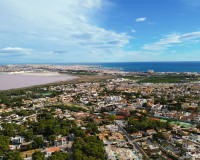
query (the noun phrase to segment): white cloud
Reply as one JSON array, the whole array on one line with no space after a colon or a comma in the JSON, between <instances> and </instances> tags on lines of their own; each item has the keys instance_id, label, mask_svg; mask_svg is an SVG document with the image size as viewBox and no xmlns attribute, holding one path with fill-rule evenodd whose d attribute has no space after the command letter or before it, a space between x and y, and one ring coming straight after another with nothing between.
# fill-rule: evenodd
<instances>
[{"instance_id":1,"label":"white cloud","mask_svg":"<svg viewBox=\"0 0 200 160\"><path fill-rule=\"evenodd\" d=\"M133 32L133 33L137 31L134 29L132 29L131 32Z\"/></svg>"},{"instance_id":2,"label":"white cloud","mask_svg":"<svg viewBox=\"0 0 200 160\"><path fill-rule=\"evenodd\" d=\"M180 35L181 34L175 34L167 35L166 38L160 39L159 41L152 44L145 44L143 47L143 49L148 50L155 51L159 51L168 49L168 48L177 44L181 44L185 42L188 42L192 40L192 41L196 41L197 38L200 38L200 31L196 31L198 32L193 32Z\"/></svg>"},{"instance_id":3,"label":"white cloud","mask_svg":"<svg viewBox=\"0 0 200 160\"><path fill-rule=\"evenodd\" d=\"M139 18L138 19L137 17L136 22L143 22L147 20L147 18L143 17Z\"/></svg>"},{"instance_id":4,"label":"white cloud","mask_svg":"<svg viewBox=\"0 0 200 160\"><path fill-rule=\"evenodd\" d=\"M196 31L198 32L186 33L188 34L183 34L180 38L184 40L188 40L193 39L200 38L200 31Z\"/></svg>"},{"instance_id":5,"label":"white cloud","mask_svg":"<svg viewBox=\"0 0 200 160\"><path fill-rule=\"evenodd\" d=\"M52 56L58 57L61 59L65 59L69 61L71 57L76 57L88 59L89 53L93 50L102 56L107 54L107 52L114 53L115 50L123 47L128 44L131 37L124 33L118 33L114 31L105 29L98 26L98 17L106 6L106 0L61 0L57 1L53 0L17 0L1 0L0 11L1 16L0 27L0 34L7 38L12 46L21 46L24 48L30 47L34 49L34 54L40 57L42 53L48 53L53 52ZM0 46L6 47L11 45L5 43ZM62 54L53 51L58 51L62 51ZM3 40L0 36L0 40L3 41ZM78 58L76 61L80 61Z\"/></svg>"},{"instance_id":6,"label":"white cloud","mask_svg":"<svg viewBox=\"0 0 200 160\"><path fill-rule=\"evenodd\" d=\"M0 49L0 55L3 56L9 56L7 57L12 56L19 56L31 54L32 49L28 49L17 47L8 47Z\"/></svg>"},{"instance_id":7,"label":"white cloud","mask_svg":"<svg viewBox=\"0 0 200 160\"><path fill-rule=\"evenodd\" d=\"M24 52L33 50L31 49L26 49L18 47L5 47L7 48L0 49L0 51L8 51L19 52Z\"/></svg>"}]
</instances>

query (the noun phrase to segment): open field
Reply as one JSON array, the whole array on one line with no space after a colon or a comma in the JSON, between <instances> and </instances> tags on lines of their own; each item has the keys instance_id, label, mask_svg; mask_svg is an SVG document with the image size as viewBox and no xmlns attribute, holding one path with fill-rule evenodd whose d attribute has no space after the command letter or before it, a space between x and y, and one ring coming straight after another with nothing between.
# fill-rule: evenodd
<instances>
[{"instance_id":1,"label":"open field","mask_svg":"<svg viewBox=\"0 0 200 160\"><path fill-rule=\"evenodd\" d=\"M86 107L82 105L77 105L69 103L64 103L66 104L60 103L56 103L58 104L54 104L47 107L56 107L61 109L64 110L68 109L68 110L76 112L82 111L86 111L90 110Z\"/></svg>"},{"instance_id":2,"label":"open field","mask_svg":"<svg viewBox=\"0 0 200 160\"><path fill-rule=\"evenodd\" d=\"M180 75L154 75L152 76L146 77L140 80L138 80L138 83L181 83L193 81L199 81L199 77L192 76Z\"/></svg>"}]
</instances>

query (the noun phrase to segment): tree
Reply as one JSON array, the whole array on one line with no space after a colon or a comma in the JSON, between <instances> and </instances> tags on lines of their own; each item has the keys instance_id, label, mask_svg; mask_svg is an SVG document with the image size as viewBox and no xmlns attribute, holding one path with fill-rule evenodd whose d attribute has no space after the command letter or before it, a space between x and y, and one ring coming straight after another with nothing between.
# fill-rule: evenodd
<instances>
[{"instance_id":1,"label":"tree","mask_svg":"<svg viewBox=\"0 0 200 160\"><path fill-rule=\"evenodd\" d=\"M147 103L143 103L142 106L143 108L144 106L144 108L148 106L148 104Z\"/></svg>"},{"instance_id":2,"label":"tree","mask_svg":"<svg viewBox=\"0 0 200 160\"><path fill-rule=\"evenodd\" d=\"M0 155L1 155L7 151L9 150L9 144L10 140L9 137L2 135L0 135Z\"/></svg>"},{"instance_id":3,"label":"tree","mask_svg":"<svg viewBox=\"0 0 200 160\"><path fill-rule=\"evenodd\" d=\"M93 123L89 122L91 123L88 123L86 126L88 134L89 133L94 135L95 134L99 132L97 126Z\"/></svg>"},{"instance_id":4,"label":"tree","mask_svg":"<svg viewBox=\"0 0 200 160\"><path fill-rule=\"evenodd\" d=\"M44 146L44 140L40 137L38 137L34 139L34 141L37 145L37 148L40 148Z\"/></svg>"},{"instance_id":5,"label":"tree","mask_svg":"<svg viewBox=\"0 0 200 160\"><path fill-rule=\"evenodd\" d=\"M50 144L50 145L54 145L54 142L56 138L55 135L51 135L47 138Z\"/></svg>"},{"instance_id":6,"label":"tree","mask_svg":"<svg viewBox=\"0 0 200 160\"><path fill-rule=\"evenodd\" d=\"M7 136L11 137L15 135L15 133L14 129L15 129L14 125L13 125L9 123L5 123L3 124L2 124L4 131L3 129L3 133L6 137Z\"/></svg>"},{"instance_id":7,"label":"tree","mask_svg":"<svg viewBox=\"0 0 200 160\"><path fill-rule=\"evenodd\" d=\"M51 156L49 156L47 160L68 160L69 158L69 154L67 153L63 153L59 151L54 151L56 152L53 152Z\"/></svg>"},{"instance_id":8,"label":"tree","mask_svg":"<svg viewBox=\"0 0 200 160\"><path fill-rule=\"evenodd\" d=\"M74 131L74 133L76 137L80 137L85 138L86 136L85 132L81 129L77 128L75 128Z\"/></svg>"},{"instance_id":9,"label":"tree","mask_svg":"<svg viewBox=\"0 0 200 160\"><path fill-rule=\"evenodd\" d=\"M100 140L95 136L89 136L91 137L83 138L76 138L75 142L73 144L73 155L75 160L85 159L89 160L93 160L98 159L105 160L104 150L103 146L103 142Z\"/></svg>"},{"instance_id":10,"label":"tree","mask_svg":"<svg viewBox=\"0 0 200 160\"><path fill-rule=\"evenodd\" d=\"M28 132L24 132L23 135L27 141L29 141L33 140L34 135L32 131L26 131Z\"/></svg>"},{"instance_id":11,"label":"tree","mask_svg":"<svg viewBox=\"0 0 200 160\"><path fill-rule=\"evenodd\" d=\"M3 160L23 160L20 154L21 153L17 151L15 152L10 152L6 153L4 157L3 156Z\"/></svg>"},{"instance_id":12,"label":"tree","mask_svg":"<svg viewBox=\"0 0 200 160\"><path fill-rule=\"evenodd\" d=\"M32 156L32 160L44 160L45 155L44 157L44 155L45 154L40 151L36 151Z\"/></svg>"},{"instance_id":13,"label":"tree","mask_svg":"<svg viewBox=\"0 0 200 160\"><path fill-rule=\"evenodd\" d=\"M81 150L77 149L76 148L73 152L73 156L74 158L72 159L78 160L79 159L83 159L83 154Z\"/></svg>"},{"instance_id":14,"label":"tree","mask_svg":"<svg viewBox=\"0 0 200 160\"><path fill-rule=\"evenodd\" d=\"M198 129L200 129L200 124L199 124L195 127Z\"/></svg>"},{"instance_id":15,"label":"tree","mask_svg":"<svg viewBox=\"0 0 200 160\"><path fill-rule=\"evenodd\" d=\"M109 120L112 122L114 122L115 119L116 121L116 116L112 114L109 116Z\"/></svg>"}]
</instances>

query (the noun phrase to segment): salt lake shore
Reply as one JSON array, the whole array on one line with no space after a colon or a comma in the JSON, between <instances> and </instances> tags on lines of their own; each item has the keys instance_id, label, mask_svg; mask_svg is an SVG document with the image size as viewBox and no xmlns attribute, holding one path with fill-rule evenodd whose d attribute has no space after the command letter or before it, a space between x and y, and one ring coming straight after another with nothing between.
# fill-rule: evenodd
<instances>
[{"instance_id":1,"label":"salt lake shore","mask_svg":"<svg viewBox=\"0 0 200 160\"><path fill-rule=\"evenodd\" d=\"M0 74L0 90L4 90L20 88L28 87L32 86L41 85L45 84L58 82L63 81L72 80L78 78L78 77L65 74L60 74L56 72L6 72L8 73L2 72Z\"/></svg>"}]
</instances>

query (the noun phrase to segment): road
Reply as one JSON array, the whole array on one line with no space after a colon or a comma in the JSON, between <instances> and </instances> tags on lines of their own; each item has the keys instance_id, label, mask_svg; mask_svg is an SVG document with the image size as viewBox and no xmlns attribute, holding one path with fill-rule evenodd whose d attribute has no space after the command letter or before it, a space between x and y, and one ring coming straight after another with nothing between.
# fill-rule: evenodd
<instances>
[{"instance_id":1,"label":"road","mask_svg":"<svg viewBox=\"0 0 200 160\"><path fill-rule=\"evenodd\" d=\"M149 160L151 159L147 156L147 154L142 150L144 149L141 149L139 145L135 142L134 141L132 137L123 129L124 128L119 125L120 124L115 123L118 125L119 129L120 130L121 130L128 140L129 143L136 149L145 157Z\"/></svg>"},{"instance_id":2,"label":"road","mask_svg":"<svg viewBox=\"0 0 200 160\"><path fill-rule=\"evenodd\" d=\"M171 151L166 150L164 147L157 143L157 144L161 150L165 151L164 152L169 154L173 157L178 158L176 159L181 160L180 157L175 154Z\"/></svg>"},{"instance_id":3,"label":"road","mask_svg":"<svg viewBox=\"0 0 200 160\"><path fill-rule=\"evenodd\" d=\"M200 143L192 141L192 140L185 138L182 137L183 140L189 141L195 144L199 147L200 147Z\"/></svg>"},{"instance_id":4,"label":"road","mask_svg":"<svg viewBox=\"0 0 200 160\"><path fill-rule=\"evenodd\" d=\"M72 139L68 142L67 146L69 155L70 155L70 160L73 160L73 153L72 146L74 142L74 138L70 138Z\"/></svg>"},{"instance_id":5,"label":"road","mask_svg":"<svg viewBox=\"0 0 200 160\"><path fill-rule=\"evenodd\" d=\"M149 136L148 136L140 138L134 139L135 143L136 141L145 140L149 138L152 139L152 135L151 135Z\"/></svg>"}]
</instances>

